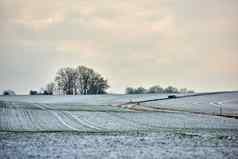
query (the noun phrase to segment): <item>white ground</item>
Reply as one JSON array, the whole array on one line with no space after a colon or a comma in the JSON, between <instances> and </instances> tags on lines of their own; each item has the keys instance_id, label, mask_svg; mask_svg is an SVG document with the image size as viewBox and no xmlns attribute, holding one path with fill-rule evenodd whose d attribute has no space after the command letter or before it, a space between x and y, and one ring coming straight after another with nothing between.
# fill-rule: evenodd
<instances>
[{"instance_id":1,"label":"white ground","mask_svg":"<svg viewBox=\"0 0 238 159\"><path fill-rule=\"evenodd\" d=\"M236 114L238 109L238 93L226 93L222 94L207 95L166 100L153 102L143 103L143 107L149 108L153 107L158 108L175 109L180 111L157 111L142 109L127 109L131 106L117 107L116 105L130 101L134 101L166 97L168 95L129 95L125 96L121 95L85 96L28 96L0 97L0 158L182 158L236 158L238 155L238 119L216 116L217 106L222 107L222 113L231 114ZM211 113L209 115L189 113L190 112L196 112Z\"/></svg>"},{"instance_id":2,"label":"white ground","mask_svg":"<svg viewBox=\"0 0 238 159\"><path fill-rule=\"evenodd\" d=\"M191 97L181 98L170 100L157 101L153 102L144 103L145 106L153 106L159 108L169 108L194 112L201 112L213 114L219 114L221 113L227 115L234 115L238 116L238 92L233 92L235 93L228 93L209 95L204 95Z\"/></svg>"},{"instance_id":3,"label":"white ground","mask_svg":"<svg viewBox=\"0 0 238 159\"><path fill-rule=\"evenodd\" d=\"M113 134L83 134L70 132L66 133L8 133L4 132L0 133L0 158L74 158L142 158L147 159L150 158L210 158L214 159L233 158L237 158L238 154L238 139L237 132L233 131L212 130L208 131L200 130L188 131L190 130L168 131L161 130L160 132L146 133L139 133L133 132Z\"/></svg>"}]
</instances>

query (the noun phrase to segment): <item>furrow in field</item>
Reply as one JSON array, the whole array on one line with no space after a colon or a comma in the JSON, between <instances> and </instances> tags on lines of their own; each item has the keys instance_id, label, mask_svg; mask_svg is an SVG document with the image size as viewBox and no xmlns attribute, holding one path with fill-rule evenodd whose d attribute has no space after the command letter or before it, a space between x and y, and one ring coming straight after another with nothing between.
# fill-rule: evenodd
<instances>
[{"instance_id":1,"label":"furrow in field","mask_svg":"<svg viewBox=\"0 0 238 159\"><path fill-rule=\"evenodd\" d=\"M137 112L133 112L131 113L125 113L129 115L127 115L123 114L127 117L125 117L122 115L121 114L123 113L107 113L110 114L112 116L116 117L118 119L124 120L126 122L133 123L133 124L137 126L135 127L140 127L142 129L157 129L162 127L159 127L156 125L145 123L141 122L138 120L134 120L134 119L129 117L129 116L133 116L136 115Z\"/></svg>"},{"instance_id":2,"label":"furrow in field","mask_svg":"<svg viewBox=\"0 0 238 159\"><path fill-rule=\"evenodd\" d=\"M54 117L53 117L51 113L47 112L48 111L37 109L39 110L29 109L16 109L17 105L17 103L13 104L12 102L9 107L4 110L4 112L1 112L1 120L5 123L1 122L1 129L3 130L7 130L26 131L31 131L58 130L63 130L67 129Z\"/></svg>"},{"instance_id":3,"label":"furrow in field","mask_svg":"<svg viewBox=\"0 0 238 159\"><path fill-rule=\"evenodd\" d=\"M112 115L108 112L72 112L73 115L77 117L79 117L84 120L86 119L88 122L92 123L97 126L98 126L99 124L103 131L120 131L135 130L139 130L143 128L137 124L127 120L121 119L113 115ZM117 112L110 112L113 113L119 113Z\"/></svg>"},{"instance_id":4,"label":"furrow in field","mask_svg":"<svg viewBox=\"0 0 238 159\"><path fill-rule=\"evenodd\" d=\"M50 112L53 116L55 116L58 120L59 121L65 126L71 130L75 130L77 131L80 130L76 128L67 123L62 119L62 115L58 115L58 113L54 111L46 109L43 105L42 107L42 104L36 104L34 105L42 109L43 110Z\"/></svg>"},{"instance_id":5,"label":"furrow in field","mask_svg":"<svg viewBox=\"0 0 238 159\"><path fill-rule=\"evenodd\" d=\"M104 130L106 129L102 127L94 124L91 122L85 119L83 119L79 116L76 116L72 113L67 112L67 114L69 114L74 120L78 121L78 122L86 127L97 130Z\"/></svg>"},{"instance_id":6,"label":"furrow in field","mask_svg":"<svg viewBox=\"0 0 238 159\"><path fill-rule=\"evenodd\" d=\"M77 131L97 131L102 130L104 129L94 125L93 124L81 119L80 117L76 117L71 114L70 112L65 111L61 111L47 110L48 106L46 106L42 104L40 104L40 106L41 108L50 112L64 125L68 127L69 129Z\"/></svg>"},{"instance_id":7,"label":"furrow in field","mask_svg":"<svg viewBox=\"0 0 238 159\"><path fill-rule=\"evenodd\" d=\"M226 93L222 94L214 94L199 96L195 96L187 98L186 97L161 101L157 101L145 103L143 103L143 106L154 107L156 107L166 109L171 109L175 110L192 112L199 113L204 113L214 115L212 114L220 115L220 114L228 116L232 116L237 117L238 115L238 93Z\"/></svg>"},{"instance_id":8,"label":"furrow in field","mask_svg":"<svg viewBox=\"0 0 238 159\"><path fill-rule=\"evenodd\" d=\"M119 113L115 114L115 115L128 121L131 121L139 124L140 125L147 126L155 129L158 128L217 128L238 129L238 120L234 119L220 117L205 115L196 114L184 113L175 113L155 112L141 112L137 113L134 113L130 115L126 113Z\"/></svg>"},{"instance_id":9,"label":"furrow in field","mask_svg":"<svg viewBox=\"0 0 238 159\"><path fill-rule=\"evenodd\" d=\"M228 95L220 95L200 96L167 100L158 102L149 102L139 106L144 108L143 110L129 111L126 109L118 109L110 106L94 105L93 106L87 105L80 105L77 103L47 103L39 102L41 103L9 101L0 102L0 130L23 131L71 131L94 132L115 131L146 130L157 130L161 128L167 128L216 129L234 129L238 130L238 120L236 119L213 116L209 115L189 113L189 111L194 112L219 113L219 106L221 105L222 109L222 113L233 113L237 112L237 101L235 98L238 94ZM177 110L188 111L184 112L173 111L169 112L163 111L154 111L152 108ZM140 98L144 98L142 94ZM99 104L106 103L104 101Z\"/></svg>"}]
</instances>

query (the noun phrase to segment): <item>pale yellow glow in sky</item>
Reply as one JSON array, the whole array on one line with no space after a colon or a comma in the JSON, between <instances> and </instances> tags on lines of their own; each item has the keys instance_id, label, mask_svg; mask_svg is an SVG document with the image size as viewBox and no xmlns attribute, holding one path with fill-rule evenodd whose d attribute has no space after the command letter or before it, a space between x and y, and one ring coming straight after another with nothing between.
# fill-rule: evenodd
<instances>
[{"instance_id":1,"label":"pale yellow glow in sky","mask_svg":"<svg viewBox=\"0 0 238 159\"><path fill-rule=\"evenodd\" d=\"M39 1L33 0L0 0L0 91L7 89L14 89L18 93L26 93L31 89L38 89L54 79L56 71L61 67L83 65L91 67L108 79L111 86L109 92L123 92L126 86L141 86L148 87L152 85L159 85L164 86L173 85L179 88L185 87L192 88L198 91L238 90L238 0L208 0L204 1L192 0L130 0L126 1L96 0L81 1L77 0L43 0Z\"/></svg>"}]
</instances>

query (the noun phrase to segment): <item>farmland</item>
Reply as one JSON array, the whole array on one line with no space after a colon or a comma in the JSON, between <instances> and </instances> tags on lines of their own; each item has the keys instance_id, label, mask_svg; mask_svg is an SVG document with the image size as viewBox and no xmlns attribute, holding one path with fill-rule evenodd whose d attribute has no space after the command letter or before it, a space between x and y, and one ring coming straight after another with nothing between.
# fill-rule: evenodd
<instances>
[{"instance_id":1,"label":"farmland","mask_svg":"<svg viewBox=\"0 0 238 159\"><path fill-rule=\"evenodd\" d=\"M185 158L192 158L196 157L201 158L235 158L238 154L238 119L236 119L238 112L238 92L229 92L225 93L204 94L192 96L176 95L180 98L171 99L164 99L168 94L124 95L59 96L0 96L0 158L19 158L19 153L21 158L31 157L40 158L56 158L61 157L76 158L80 157L89 158L165 158L172 157L179 158L182 156ZM152 99L163 99L135 104L130 103Z\"/></svg>"}]
</instances>

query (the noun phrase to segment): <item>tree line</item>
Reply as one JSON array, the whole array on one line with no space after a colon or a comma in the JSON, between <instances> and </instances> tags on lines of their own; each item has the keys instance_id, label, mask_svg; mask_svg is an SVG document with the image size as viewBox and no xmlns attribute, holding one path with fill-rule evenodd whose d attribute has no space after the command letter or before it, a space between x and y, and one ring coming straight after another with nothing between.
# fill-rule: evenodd
<instances>
[{"instance_id":1,"label":"tree line","mask_svg":"<svg viewBox=\"0 0 238 159\"><path fill-rule=\"evenodd\" d=\"M139 94L154 93L194 93L194 91L192 90L186 89L188 88L177 89L176 87L170 86L169 86L165 88L160 87L162 86L156 85L154 86L153 86L147 89L143 87L139 87L135 88L131 87L127 87L125 92L127 93L125 94Z\"/></svg>"},{"instance_id":2,"label":"tree line","mask_svg":"<svg viewBox=\"0 0 238 159\"><path fill-rule=\"evenodd\" d=\"M68 67L62 68L57 71L54 82L48 83L46 86L45 90L42 90L39 92L31 90L30 93L32 95L36 95L40 94L49 95L55 94L60 95L77 95L82 94L80 95L93 94L105 94L107 89L109 88L108 81L100 74L96 72L92 69L84 66L79 66L75 68Z\"/></svg>"},{"instance_id":3,"label":"tree line","mask_svg":"<svg viewBox=\"0 0 238 159\"><path fill-rule=\"evenodd\" d=\"M80 65L74 68L68 67L60 68L57 72L55 76L54 81L47 84L45 88L41 88L40 91L30 90L29 94L32 95L76 95L99 94L104 94L108 93L106 91L109 87L108 82L102 75L96 72L92 69L85 66ZM128 87L124 90L126 94L136 94L157 93L194 93L194 91L186 88L178 89L176 87L170 86L164 88L158 85L154 85L147 89L143 87L136 87L138 88ZM6 95L9 92L5 92Z\"/></svg>"}]
</instances>

